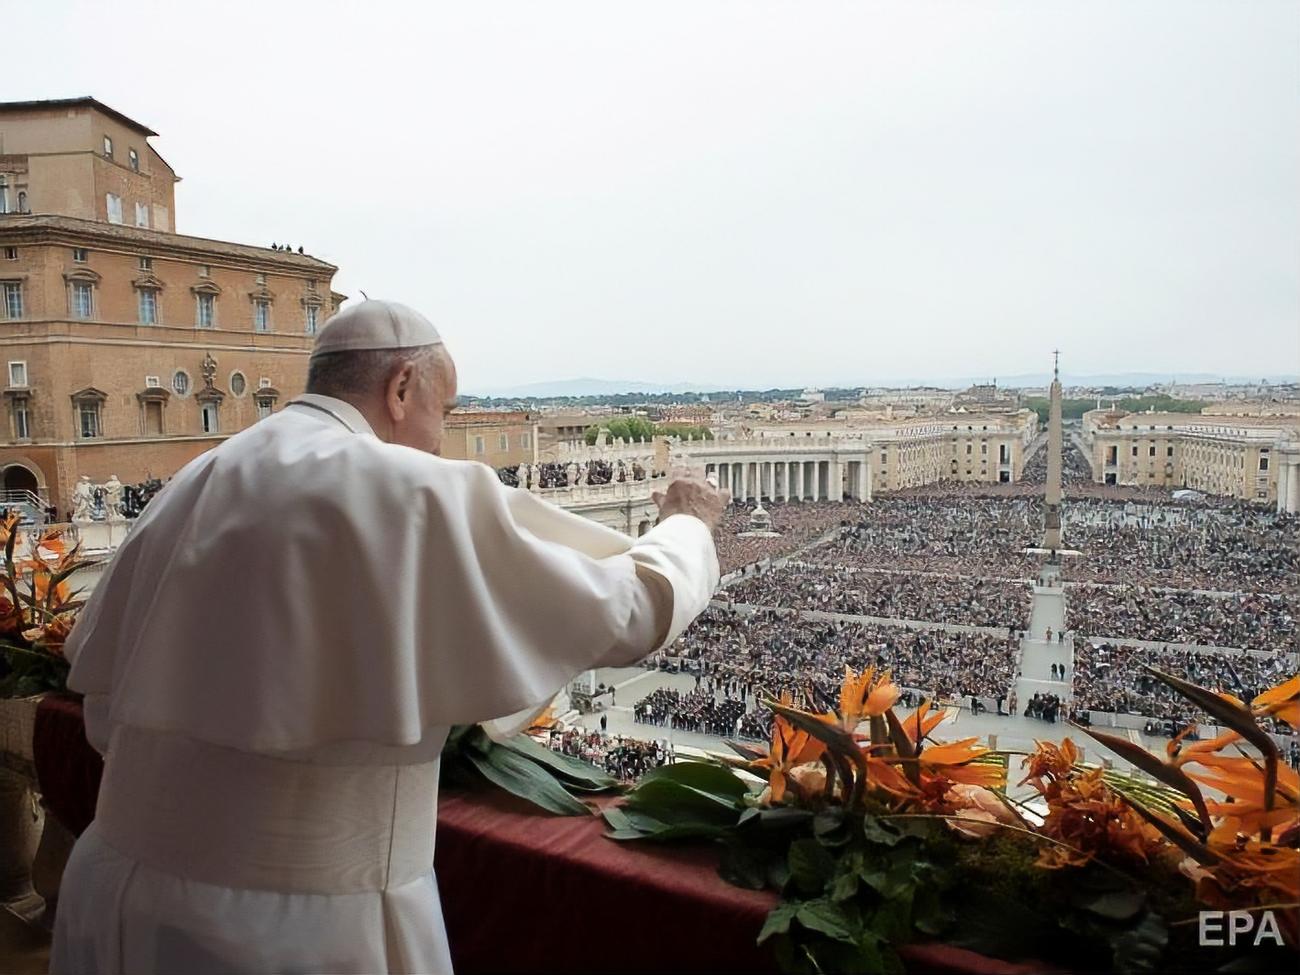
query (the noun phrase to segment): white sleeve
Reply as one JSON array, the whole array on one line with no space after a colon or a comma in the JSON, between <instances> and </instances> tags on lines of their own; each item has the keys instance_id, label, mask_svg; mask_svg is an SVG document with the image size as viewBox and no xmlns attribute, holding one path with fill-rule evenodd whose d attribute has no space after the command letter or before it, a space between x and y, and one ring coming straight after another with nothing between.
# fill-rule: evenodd
<instances>
[{"instance_id":1,"label":"white sleeve","mask_svg":"<svg viewBox=\"0 0 1300 975\"><path fill-rule=\"evenodd\" d=\"M628 553L634 561L638 582L626 627L621 637L593 666L616 666L634 663L648 655L673 643L695 617L707 607L719 580L719 567L711 533L701 520L685 515L674 515L662 522L635 542ZM482 724L490 737L500 740L521 732L537 718L548 704L543 704Z\"/></svg>"}]
</instances>

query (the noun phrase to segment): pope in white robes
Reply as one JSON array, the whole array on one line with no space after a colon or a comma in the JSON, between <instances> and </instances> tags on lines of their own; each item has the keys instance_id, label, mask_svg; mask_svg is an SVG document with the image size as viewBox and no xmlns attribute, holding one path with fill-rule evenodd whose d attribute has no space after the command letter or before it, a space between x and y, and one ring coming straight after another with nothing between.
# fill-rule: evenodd
<instances>
[{"instance_id":1,"label":"pope in white robes","mask_svg":"<svg viewBox=\"0 0 1300 975\"><path fill-rule=\"evenodd\" d=\"M506 486L485 465L438 458L444 415L455 403L455 370L435 328L415 311L395 303L366 301L339 314L322 330L309 363L308 393L185 466L146 508L87 603L67 643L71 688L84 694L87 735L106 760L96 819L76 844L62 882L51 964L54 973L449 972L451 967L432 865L439 755L450 725L498 719L515 728L585 668L628 664L670 643L707 604L720 574L711 533L726 500L714 487L691 479L675 480L660 498L660 523L636 541Z\"/></svg>"}]
</instances>

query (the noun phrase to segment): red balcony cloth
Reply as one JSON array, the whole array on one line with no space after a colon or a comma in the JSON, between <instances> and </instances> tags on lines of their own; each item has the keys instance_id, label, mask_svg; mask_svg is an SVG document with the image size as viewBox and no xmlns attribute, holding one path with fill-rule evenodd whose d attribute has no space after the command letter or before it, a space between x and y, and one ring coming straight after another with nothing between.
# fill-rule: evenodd
<instances>
[{"instance_id":1,"label":"red balcony cloth","mask_svg":"<svg viewBox=\"0 0 1300 975\"><path fill-rule=\"evenodd\" d=\"M86 740L81 701L77 697L50 694L42 699L38 706L34 725L33 746L38 785L47 809L73 834L79 836L94 818L103 765L102 757Z\"/></svg>"},{"instance_id":2,"label":"red balcony cloth","mask_svg":"<svg viewBox=\"0 0 1300 975\"><path fill-rule=\"evenodd\" d=\"M452 954L458 975L498 972L644 973L661 972L742 972L753 975L777 971L774 958L754 941L776 895L733 887L718 877L716 853L707 847L617 843L603 838L603 819L548 816L502 792L486 791L469 794L444 792L440 798L435 863ZM86 741L80 701L70 697L47 696L38 707L33 744L39 785L49 811L78 836L93 820L103 760ZM1044 970L1042 965L1004 963L969 951L938 945L911 945L901 951L908 972L950 975L1021 975Z\"/></svg>"},{"instance_id":3,"label":"red balcony cloth","mask_svg":"<svg viewBox=\"0 0 1300 975\"><path fill-rule=\"evenodd\" d=\"M440 800L435 862L454 965L458 974L555 972L590 973L723 972L768 973L778 971L770 952L754 943L766 915L776 901L775 893L738 889L717 876L717 854L706 846L614 842L603 838L604 822L599 817L556 817L532 812L529 806L504 793L443 794ZM908 972L942 975L1024 975L1045 970L1041 964L1012 964L944 945L910 945L900 951Z\"/></svg>"}]
</instances>

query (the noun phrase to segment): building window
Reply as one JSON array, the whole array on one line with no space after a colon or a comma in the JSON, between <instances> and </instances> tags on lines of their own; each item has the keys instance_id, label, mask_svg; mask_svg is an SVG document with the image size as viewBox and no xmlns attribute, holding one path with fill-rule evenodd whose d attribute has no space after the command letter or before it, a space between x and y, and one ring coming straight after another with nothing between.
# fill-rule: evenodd
<instances>
[{"instance_id":1,"label":"building window","mask_svg":"<svg viewBox=\"0 0 1300 975\"><path fill-rule=\"evenodd\" d=\"M146 256L140 256L138 259L138 266L140 270L145 271L153 270L152 257Z\"/></svg>"},{"instance_id":2,"label":"building window","mask_svg":"<svg viewBox=\"0 0 1300 975\"><path fill-rule=\"evenodd\" d=\"M6 318L17 319L21 318L23 313L22 286L20 282L4 282L3 287L4 309Z\"/></svg>"},{"instance_id":3,"label":"building window","mask_svg":"<svg viewBox=\"0 0 1300 975\"><path fill-rule=\"evenodd\" d=\"M128 153L128 160L130 168L135 172L139 172L139 157L137 151L133 148L129 148Z\"/></svg>"},{"instance_id":4,"label":"building window","mask_svg":"<svg viewBox=\"0 0 1300 975\"><path fill-rule=\"evenodd\" d=\"M259 419L264 419L272 414L273 408L273 401L265 398L258 398L256 402L257 408L257 414Z\"/></svg>"},{"instance_id":5,"label":"building window","mask_svg":"<svg viewBox=\"0 0 1300 975\"><path fill-rule=\"evenodd\" d=\"M200 328L214 328L215 316L215 296L208 293L197 293L196 326Z\"/></svg>"},{"instance_id":6,"label":"building window","mask_svg":"<svg viewBox=\"0 0 1300 975\"><path fill-rule=\"evenodd\" d=\"M12 405L13 435L16 440L30 440L30 419L27 399L19 397L13 400Z\"/></svg>"},{"instance_id":7,"label":"building window","mask_svg":"<svg viewBox=\"0 0 1300 975\"><path fill-rule=\"evenodd\" d=\"M245 392L247 387L246 378L242 373L237 371L232 374L229 381L230 389L233 395L238 396L242 396Z\"/></svg>"},{"instance_id":8,"label":"building window","mask_svg":"<svg viewBox=\"0 0 1300 975\"><path fill-rule=\"evenodd\" d=\"M115 194L109 193L106 196L106 204L107 218L108 222L120 225L123 221L122 199Z\"/></svg>"},{"instance_id":9,"label":"building window","mask_svg":"<svg viewBox=\"0 0 1300 975\"><path fill-rule=\"evenodd\" d=\"M524 449L531 449L531 434L525 433L520 436L520 446Z\"/></svg>"},{"instance_id":10,"label":"building window","mask_svg":"<svg viewBox=\"0 0 1300 975\"><path fill-rule=\"evenodd\" d=\"M149 224L148 204L137 202L135 205L135 226L144 228L148 228Z\"/></svg>"},{"instance_id":11,"label":"building window","mask_svg":"<svg viewBox=\"0 0 1300 975\"><path fill-rule=\"evenodd\" d=\"M73 261L76 263L86 263L88 260L88 250L84 248L72 248Z\"/></svg>"},{"instance_id":12,"label":"building window","mask_svg":"<svg viewBox=\"0 0 1300 975\"><path fill-rule=\"evenodd\" d=\"M206 434L214 434L218 432L218 404L214 402L208 402L201 405L201 419L202 431Z\"/></svg>"},{"instance_id":13,"label":"building window","mask_svg":"<svg viewBox=\"0 0 1300 975\"><path fill-rule=\"evenodd\" d=\"M184 396L188 394L190 387L190 378L186 372L182 370L178 370L173 374L172 384L172 388L175 393L180 396Z\"/></svg>"},{"instance_id":14,"label":"building window","mask_svg":"<svg viewBox=\"0 0 1300 975\"><path fill-rule=\"evenodd\" d=\"M266 285L266 273L257 273L255 279L255 283L259 285Z\"/></svg>"},{"instance_id":15,"label":"building window","mask_svg":"<svg viewBox=\"0 0 1300 975\"><path fill-rule=\"evenodd\" d=\"M318 320L318 306L314 305L307 305L305 309L306 317L306 334L313 335L317 334Z\"/></svg>"},{"instance_id":16,"label":"building window","mask_svg":"<svg viewBox=\"0 0 1300 975\"><path fill-rule=\"evenodd\" d=\"M1265 472L1269 470L1269 456L1259 456L1258 470L1261 472Z\"/></svg>"},{"instance_id":17,"label":"building window","mask_svg":"<svg viewBox=\"0 0 1300 975\"><path fill-rule=\"evenodd\" d=\"M1138 448L1136 444L1131 447L1131 456L1135 458L1138 456Z\"/></svg>"},{"instance_id":18,"label":"building window","mask_svg":"<svg viewBox=\"0 0 1300 975\"><path fill-rule=\"evenodd\" d=\"M6 247L4 250L5 260L16 261L18 258L18 249L15 247Z\"/></svg>"},{"instance_id":19,"label":"building window","mask_svg":"<svg viewBox=\"0 0 1300 975\"><path fill-rule=\"evenodd\" d=\"M8 378L10 387L26 387L28 384L27 373L27 365L26 361L10 361L8 364Z\"/></svg>"},{"instance_id":20,"label":"building window","mask_svg":"<svg viewBox=\"0 0 1300 975\"><path fill-rule=\"evenodd\" d=\"M142 288L138 290L139 300L139 323L150 325L157 324L157 291L152 288Z\"/></svg>"},{"instance_id":21,"label":"building window","mask_svg":"<svg viewBox=\"0 0 1300 975\"><path fill-rule=\"evenodd\" d=\"M2 177L0 177L0 214L8 213L8 198L7 181Z\"/></svg>"},{"instance_id":22,"label":"building window","mask_svg":"<svg viewBox=\"0 0 1300 975\"><path fill-rule=\"evenodd\" d=\"M19 214L24 214L29 212L27 201L27 196L26 191L19 191L17 195L17 205Z\"/></svg>"},{"instance_id":23,"label":"building window","mask_svg":"<svg viewBox=\"0 0 1300 975\"><path fill-rule=\"evenodd\" d=\"M270 330L270 302L264 299L256 299L254 303L254 327L256 331L265 332Z\"/></svg>"},{"instance_id":24,"label":"building window","mask_svg":"<svg viewBox=\"0 0 1300 975\"><path fill-rule=\"evenodd\" d=\"M475 436L475 455L483 455L485 452L485 438L482 436Z\"/></svg>"},{"instance_id":25,"label":"building window","mask_svg":"<svg viewBox=\"0 0 1300 975\"><path fill-rule=\"evenodd\" d=\"M1156 447L1152 444L1149 448L1149 457L1156 457Z\"/></svg>"},{"instance_id":26,"label":"building window","mask_svg":"<svg viewBox=\"0 0 1300 975\"><path fill-rule=\"evenodd\" d=\"M1167 446L1166 451L1166 457L1173 457L1174 453L1174 448L1171 446Z\"/></svg>"},{"instance_id":27,"label":"building window","mask_svg":"<svg viewBox=\"0 0 1300 975\"><path fill-rule=\"evenodd\" d=\"M75 318L86 319L91 318L93 313L93 285L85 281L72 281L71 286L71 313Z\"/></svg>"},{"instance_id":28,"label":"building window","mask_svg":"<svg viewBox=\"0 0 1300 975\"><path fill-rule=\"evenodd\" d=\"M113 143L111 137L104 135L103 138L103 153L107 158L112 159L113 157Z\"/></svg>"},{"instance_id":29,"label":"building window","mask_svg":"<svg viewBox=\"0 0 1300 975\"><path fill-rule=\"evenodd\" d=\"M501 451L505 451L509 449L508 440L508 434L499 434L499 445L498 449Z\"/></svg>"},{"instance_id":30,"label":"building window","mask_svg":"<svg viewBox=\"0 0 1300 975\"><path fill-rule=\"evenodd\" d=\"M203 278L208 278L211 274L211 265L199 265L198 275Z\"/></svg>"},{"instance_id":31,"label":"building window","mask_svg":"<svg viewBox=\"0 0 1300 975\"><path fill-rule=\"evenodd\" d=\"M100 410L100 403L92 400L85 400L78 404L79 425L80 437L85 438L96 438L101 435Z\"/></svg>"}]
</instances>

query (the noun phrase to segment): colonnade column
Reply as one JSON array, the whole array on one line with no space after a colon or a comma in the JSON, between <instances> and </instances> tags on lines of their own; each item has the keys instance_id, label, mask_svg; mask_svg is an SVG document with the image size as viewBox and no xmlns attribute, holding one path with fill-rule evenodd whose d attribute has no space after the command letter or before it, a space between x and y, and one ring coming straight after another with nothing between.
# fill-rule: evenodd
<instances>
[{"instance_id":1,"label":"colonnade column","mask_svg":"<svg viewBox=\"0 0 1300 975\"><path fill-rule=\"evenodd\" d=\"M1286 462L1286 458L1279 456L1281 463L1278 469L1276 508L1278 513L1286 512L1289 499L1289 491L1292 474L1291 465Z\"/></svg>"},{"instance_id":2,"label":"colonnade column","mask_svg":"<svg viewBox=\"0 0 1300 975\"><path fill-rule=\"evenodd\" d=\"M833 458L830 462L829 471L830 480L828 500L839 502L843 500L843 472L841 462L837 459Z\"/></svg>"}]
</instances>

